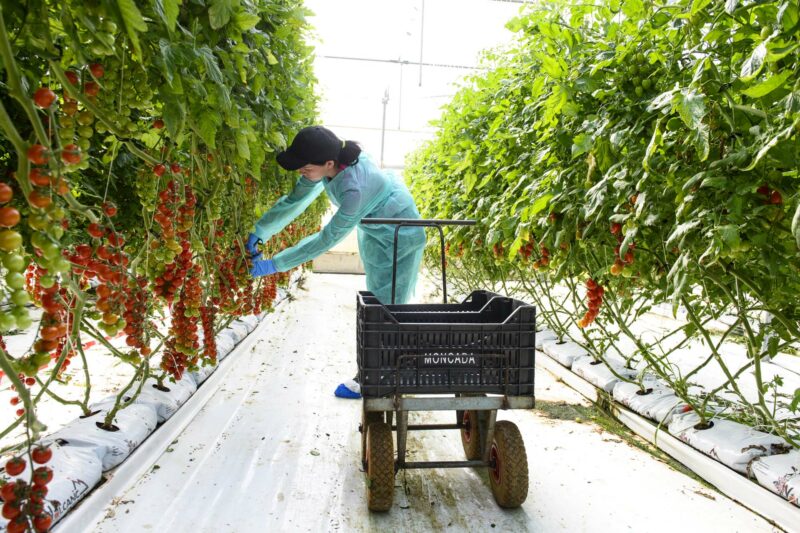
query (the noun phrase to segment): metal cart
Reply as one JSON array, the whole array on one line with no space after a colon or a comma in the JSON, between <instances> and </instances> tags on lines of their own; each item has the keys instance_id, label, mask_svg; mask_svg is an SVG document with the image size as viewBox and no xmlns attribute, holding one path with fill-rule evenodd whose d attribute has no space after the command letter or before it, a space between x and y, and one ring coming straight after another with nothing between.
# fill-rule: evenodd
<instances>
[{"instance_id":1,"label":"metal cart","mask_svg":"<svg viewBox=\"0 0 800 533\"><path fill-rule=\"evenodd\" d=\"M497 409L531 409L534 402L535 308L521 301L486 291L474 291L460 304L447 304L446 267L443 225L475 225L474 221L407 219L362 219L363 224L395 224L392 305L383 305L368 291L358 292L357 299L358 374L363 399L362 422L359 428L362 435L362 462L366 477L367 502L370 511L388 511L393 503L395 474L399 469L488 467L490 487L500 507L512 508L520 506L526 500L528 489L528 468L524 442L516 425L509 421L496 421ZM401 228L410 226L436 227L441 243L443 304L395 305L397 246ZM459 429L466 460L417 462L405 460L408 431ZM455 421L451 424L408 425L408 413L412 411L456 411ZM396 431L397 458L391 431Z\"/></svg>"}]
</instances>

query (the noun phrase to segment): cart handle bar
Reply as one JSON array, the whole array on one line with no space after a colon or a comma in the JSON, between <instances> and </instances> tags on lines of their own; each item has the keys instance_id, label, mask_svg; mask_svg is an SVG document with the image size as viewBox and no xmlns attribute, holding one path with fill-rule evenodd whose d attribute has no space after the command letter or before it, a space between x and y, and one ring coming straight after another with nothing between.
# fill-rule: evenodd
<instances>
[{"instance_id":1,"label":"cart handle bar","mask_svg":"<svg viewBox=\"0 0 800 533\"><path fill-rule=\"evenodd\" d=\"M361 221L362 224L400 224L410 226L427 226L448 225L467 226L476 225L476 220L461 220L439 219L410 219L388 218L363 218Z\"/></svg>"},{"instance_id":2,"label":"cart handle bar","mask_svg":"<svg viewBox=\"0 0 800 533\"><path fill-rule=\"evenodd\" d=\"M443 225L471 226L476 224L475 220L424 219L423 219L362 218L360 224L391 224L396 226L394 234L393 255L392 290L391 303L395 303L397 264L398 240L400 227L409 226L434 227L438 228L440 239L442 276L443 303L447 304L446 272L445 249L444 235L442 228Z\"/></svg>"}]
</instances>

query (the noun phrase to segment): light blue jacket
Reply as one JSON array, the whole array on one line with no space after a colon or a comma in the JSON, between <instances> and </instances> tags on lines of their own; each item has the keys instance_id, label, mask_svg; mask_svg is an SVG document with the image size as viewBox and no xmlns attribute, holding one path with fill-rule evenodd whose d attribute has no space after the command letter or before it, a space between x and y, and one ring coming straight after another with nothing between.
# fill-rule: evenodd
<instances>
[{"instance_id":1,"label":"light blue jacket","mask_svg":"<svg viewBox=\"0 0 800 533\"><path fill-rule=\"evenodd\" d=\"M367 273L367 287L382 303L391 303L392 252L395 229L393 225L360 225L361 218L421 218L412 197L405 185L395 176L378 168L368 156L362 154L357 164L346 168L333 178L324 178L316 183L302 176L289 195L284 196L256 223L254 233L265 242L280 231L305 210L324 189L337 210L327 225L319 232L302 239L299 243L276 254L273 258L278 271L287 271L322 254L344 239L354 228L358 228L359 251ZM396 303L405 303L412 296L425 242L425 234L422 228L405 227L401 230L398 246Z\"/></svg>"}]
</instances>

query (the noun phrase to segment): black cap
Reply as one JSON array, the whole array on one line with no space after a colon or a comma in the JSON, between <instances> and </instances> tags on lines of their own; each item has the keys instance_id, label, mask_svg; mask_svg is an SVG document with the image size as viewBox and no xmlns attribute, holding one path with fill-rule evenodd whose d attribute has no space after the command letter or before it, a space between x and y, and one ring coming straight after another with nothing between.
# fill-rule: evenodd
<instances>
[{"instance_id":1,"label":"black cap","mask_svg":"<svg viewBox=\"0 0 800 533\"><path fill-rule=\"evenodd\" d=\"M288 149L278 154L276 158L280 166L287 170L297 170L308 164L323 164L330 160L337 160L344 143L331 131L321 126L312 126L304 128L296 135Z\"/></svg>"}]
</instances>

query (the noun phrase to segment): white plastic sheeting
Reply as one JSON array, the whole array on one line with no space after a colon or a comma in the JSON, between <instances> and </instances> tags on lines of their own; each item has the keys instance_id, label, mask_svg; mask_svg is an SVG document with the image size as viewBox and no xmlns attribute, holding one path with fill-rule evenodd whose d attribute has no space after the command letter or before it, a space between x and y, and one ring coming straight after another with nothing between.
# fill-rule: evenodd
<instances>
[{"instance_id":1,"label":"white plastic sheeting","mask_svg":"<svg viewBox=\"0 0 800 533\"><path fill-rule=\"evenodd\" d=\"M634 369L625 368L622 362L607 359L606 362L613 368L614 373L604 361L595 361L591 356L575 357L571 367L573 372L582 377L594 385L610 393L613 391L615 385L623 380L616 376L618 375L628 379L633 379L638 372Z\"/></svg>"},{"instance_id":2,"label":"white plastic sheeting","mask_svg":"<svg viewBox=\"0 0 800 533\"><path fill-rule=\"evenodd\" d=\"M582 346L576 343L569 341L559 343L556 339L544 342L541 350L567 368L571 367L575 359L588 355L587 350Z\"/></svg>"},{"instance_id":3,"label":"white plastic sheeting","mask_svg":"<svg viewBox=\"0 0 800 533\"><path fill-rule=\"evenodd\" d=\"M743 474L747 474L750 464L757 458L763 456L784 453L790 449L789 445L779 437L758 431L750 427L732 421L719 418L712 419L713 425L707 429L695 429L701 418L693 412L674 415L668 431L674 436L690 445L694 448L716 459L727 466Z\"/></svg>"},{"instance_id":4,"label":"white plastic sheeting","mask_svg":"<svg viewBox=\"0 0 800 533\"><path fill-rule=\"evenodd\" d=\"M99 482L102 474L102 464L100 459L90 447L63 445L48 439L41 442L50 446L53 458L45 465L53 470L53 478L47 486L48 491L44 506L46 512L52 515L55 523L68 510L72 507ZM9 481L18 478L25 480L30 480L30 462L20 475L13 479L3 473L2 479ZM8 521L0 516L0 528L4 528Z\"/></svg>"},{"instance_id":5,"label":"white plastic sheeting","mask_svg":"<svg viewBox=\"0 0 800 533\"><path fill-rule=\"evenodd\" d=\"M194 381L198 386L204 382L217 368L218 364L208 365L200 366L197 370L190 373Z\"/></svg>"},{"instance_id":6,"label":"white plastic sheeting","mask_svg":"<svg viewBox=\"0 0 800 533\"><path fill-rule=\"evenodd\" d=\"M675 412L685 406L669 387L656 379L645 379L642 384L647 393L642 393L642 389L637 383L618 382L614 385L613 392L614 399L639 414L653 420L661 425L669 425Z\"/></svg>"},{"instance_id":7,"label":"white plastic sheeting","mask_svg":"<svg viewBox=\"0 0 800 533\"><path fill-rule=\"evenodd\" d=\"M795 505L800 506L800 451L793 451L786 454L759 457L751 464L751 471L760 485L779 495Z\"/></svg>"},{"instance_id":8,"label":"white plastic sheeting","mask_svg":"<svg viewBox=\"0 0 800 533\"><path fill-rule=\"evenodd\" d=\"M113 404L115 398L112 397L90 407L100 412L87 417L74 420L66 426L47 438L65 440L65 445L86 447L91 448L100 460L104 471L114 467L126 459L146 437L150 435L157 425L157 414L155 409L152 405L144 404L132 404L117 412L113 423L118 428L117 432L98 428L98 423L102 424L106 412Z\"/></svg>"},{"instance_id":9,"label":"white plastic sheeting","mask_svg":"<svg viewBox=\"0 0 800 533\"><path fill-rule=\"evenodd\" d=\"M237 324L243 324L247 329L248 333L252 332L257 326L260 320L261 319L254 315L244 316L239 318L232 323Z\"/></svg>"},{"instance_id":10,"label":"white plastic sheeting","mask_svg":"<svg viewBox=\"0 0 800 533\"><path fill-rule=\"evenodd\" d=\"M157 380L151 377L147 379L143 385L140 393L133 402L136 404L151 405L156 412L158 417L158 423L162 423L173 415L189 398L197 390L197 386L190 372L185 372L179 381L173 382L166 380L163 382L164 390L157 388Z\"/></svg>"},{"instance_id":11,"label":"white plastic sheeting","mask_svg":"<svg viewBox=\"0 0 800 533\"><path fill-rule=\"evenodd\" d=\"M543 330L535 332L535 348L538 350L542 350L545 342L551 341L557 339L557 335L553 331L549 330Z\"/></svg>"}]
</instances>

